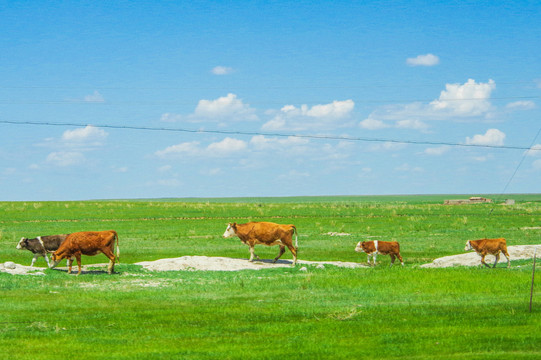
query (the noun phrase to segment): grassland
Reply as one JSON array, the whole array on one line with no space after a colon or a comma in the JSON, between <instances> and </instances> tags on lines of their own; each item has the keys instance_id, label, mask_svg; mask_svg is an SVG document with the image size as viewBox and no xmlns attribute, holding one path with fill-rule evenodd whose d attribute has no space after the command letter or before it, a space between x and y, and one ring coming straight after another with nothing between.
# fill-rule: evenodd
<instances>
[{"instance_id":1,"label":"grassland","mask_svg":"<svg viewBox=\"0 0 541 360\"><path fill-rule=\"evenodd\" d=\"M261 199L182 199L63 202L0 202L0 260L30 264L30 253L14 250L19 237L80 231L116 229L120 235L121 263L116 269L118 274L109 276L99 271L77 277L55 270L46 270L46 276L15 276L0 273L0 357L12 359L49 359L63 357L126 359L237 359L314 358L489 359L493 358L534 359L541 357L541 294L536 284L533 313L528 308L532 261L513 261L511 269L458 268L446 269L421 269L418 265L442 256L461 253L466 240L484 237L506 237L509 244L541 244L541 230L527 229L541 226L541 195L516 195L517 204L513 206L483 204L477 205L443 206L443 196L265 198ZM237 240L220 238L228 221L244 222L262 220L295 224L299 230L300 258L308 260L366 261L352 250L357 242L370 236L399 241L407 266L388 268L389 259L380 256L381 265L370 269L309 268L306 273L294 268L233 272L178 272L150 273L133 264L140 261L189 255L248 257L248 249ZM276 256L278 248L259 248L258 255L269 258ZM84 264L107 262L103 255L82 258ZM346 232L351 236L330 236L329 232ZM41 258L36 265L45 266ZM287 251L283 258L292 258Z\"/></svg>"}]
</instances>

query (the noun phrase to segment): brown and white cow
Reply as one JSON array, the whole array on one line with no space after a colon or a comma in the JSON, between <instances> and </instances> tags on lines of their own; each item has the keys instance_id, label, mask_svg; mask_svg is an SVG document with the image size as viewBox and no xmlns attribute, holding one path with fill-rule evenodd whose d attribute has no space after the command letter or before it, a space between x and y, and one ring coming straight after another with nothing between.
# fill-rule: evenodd
<instances>
[{"instance_id":1,"label":"brown and white cow","mask_svg":"<svg viewBox=\"0 0 541 360\"><path fill-rule=\"evenodd\" d=\"M57 250L52 254L53 268L63 259L68 259L68 273L71 273L72 267L73 257L76 258L78 266L78 276L81 272L81 255L93 256L101 252L109 258L108 273L113 274L115 260L119 257L118 236L116 231L111 230L109 231L87 232L78 232L70 234ZM114 244L116 238L116 258L114 252Z\"/></svg>"},{"instance_id":2,"label":"brown and white cow","mask_svg":"<svg viewBox=\"0 0 541 360\"><path fill-rule=\"evenodd\" d=\"M279 245L280 251L278 255L273 262L275 262L284 254L286 245L294 257L293 266L297 261L298 242L297 235L297 228L293 225L284 225L268 222L250 222L245 224L229 223L226 230L223 235L224 239L236 236L240 238L241 242L250 247L250 257L249 261L253 261L254 257L260 259L254 252L254 245L259 244L268 246ZM295 246L293 246L292 237L295 233Z\"/></svg>"},{"instance_id":3,"label":"brown and white cow","mask_svg":"<svg viewBox=\"0 0 541 360\"><path fill-rule=\"evenodd\" d=\"M69 234L58 234L60 235L39 236L35 238L21 238L16 248L20 250L25 249L31 251L34 255L30 266L33 267L38 257L44 257L49 268L51 266L49 261L48 254L53 252L58 249L58 248L66 238Z\"/></svg>"},{"instance_id":4,"label":"brown and white cow","mask_svg":"<svg viewBox=\"0 0 541 360\"><path fill-rule=\"evenodd\" d=\"M400 254L400 248L399 243L394 241L390 242L386 241L376 241L364 241L358 243L355 249L356 252L363 252L367 254L367 262L370 266L370 256L374 257L373 258L373 265L376 266L376 258L378 254L386 255L390 255L391 259L391 266L393 265L396 257L400 260L402 267L404 264L403 259Z\"/></svg>"},{"instance_id":5,"label":"brown and white cow","mask_svg":"<svg viewBox=\"0 0 541 360\"><path fill-rule=\"evenodd\" d=\"M485 261L485 256L488 254L494 255L496 259L495 260L493 267L494 268L498 262L500 257L500 252L503 253L507 260L507 267L510 268L510 258L507 250L506 241L504 238L499 238L495 239L467 240L466 245L464 251L475 250L478 255L481 256L481 263L488 267L490 267Z\"/></svg>"}]
</instances>

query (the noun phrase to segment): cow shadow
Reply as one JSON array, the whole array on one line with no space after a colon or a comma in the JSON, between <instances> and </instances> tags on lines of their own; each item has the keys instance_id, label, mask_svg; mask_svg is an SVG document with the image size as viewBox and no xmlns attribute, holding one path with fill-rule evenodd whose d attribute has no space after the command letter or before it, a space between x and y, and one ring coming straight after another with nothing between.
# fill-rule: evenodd
<instances>
[{"instance_id":1,"label":"cow shadow","mask_svg":"<svg viewBox=\"0 0 541 360\"><path fill-rule=\"evenodd\" d=\"M293 260L284 260L280 259L275 262L274 263L274 259L257 259L252 262L252 263L256 264L260 263L269 264L276 264L291 265L293 264ZM247 262L249 262L249 260L247 259L241 259L239 260L244 260Z\"/></svg>"},{"instance_id":2,"label":"cow shadow","mask_svg":"<svg viewBox=\"0 0 541 360\"><path fill-rule=\"evenodd\" d=\"M104 274L106 275L108 274L106 266L104 269L100 269L99 266L88 265L87 267L83 266L81 270L81 275L89 274L98 275ZM47 270L68 273L68 268L66 267L57 267L52 269ZM76 267L72 268L72 272L68 275L77 275L78 271ZM117 271L115 271L110 275L119 274L121 273Z\"/></svg>"}]
</instances>

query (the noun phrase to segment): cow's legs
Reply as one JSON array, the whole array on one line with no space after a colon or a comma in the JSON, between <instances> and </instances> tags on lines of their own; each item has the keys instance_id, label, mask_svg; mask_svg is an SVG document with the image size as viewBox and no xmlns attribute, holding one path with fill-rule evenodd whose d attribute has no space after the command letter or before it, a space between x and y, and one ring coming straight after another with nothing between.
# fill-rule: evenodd
<instances>
[{"instance_id":1,"label":"cow's legs","mask_svg":"<svg viewBox=\"0 0 541 360\"><path fill-rule=\"evenodd\" d=\"M495 268L500 258L500 253L498 252L495 256L495 261L493 267L494 268Z\"/></svg>"},{"instance_id":2,"label":"cow's legs","mask_svg":"<svg viewBox=\"0 0 541 360\"><path fill-rule=\"evenodd\" d=\"M376 266L376 260L377 254L375 253L373 253L373 266Z\"/></svg>"},{"instance_id":3,"label":"cow's legs","mask_svg":"<svg viewBox=\"0 0 541 360\"><path fill-rule=\"evenodd\" d=\"M46 261L48 267L50 268L50 262L47 254L45 254L44 257Z\"/></svg>"},{"instance_id":4,"label":"cow's legs","mask_svg":"<svg viewBox=\"0 0 541 360\"><path fill-rule=\"evenodd\" d=\"M293 265L296 265L297 259L297 248L296 248L292 245L287 245L289 250L290 250L293 255L294 258Z\"/></svg>"},{"instance_id":5,"label":"cow's legs","mask_svg":"<svg viewBox=\"0 0 541 360\"><path fill-rule=\"evenodd\" d=\"M396 254L397 257L400 261L401 262L401 266L404 266L404 264L402 256L398 253L399 254Z\"/></svg>"},{"instance_id":6,"label":"cow's legs","mask_svg":"<svg viewBox=\"0 0 541 360\"><path fill-rule=\"evenodd\" d=\"M255 248L254 250L255 245L250 244L249 247L250 245L250 257L249 261L253 263L254 257L258 260L260 259L258 255L256 254L255 253Z\"/></svg>"},{"instance_id":7,"label":"cow's legs","mask_svg":"<svg viewBox=\"0 0 541 360\"><path fill-rule=\"evenodd\" d=\"M30 266L33 267L39 255L40 254L34 254L34 257L33 258Z\"/></svg>"},{"instance_id":8,"label":"cow's legs","mask_svg":"<svg viewBox=\"0 0 541 360\"><path fill-rule=\"evenodd\" d=\"M511 267L510 266L510 258L508 253L506 252L508 251L502 251L502 252L506 258L507 260L507 268Z\"/></svg>"},{"instance_id":9,"label":"cow's legs","mask_svg":"<svg viewBox=\"0 0 541 360\"><path fill-rule=\"evenodd\" d=\"M481 263L487 267L489 267L490 269L490 267L487 263L486 265L485 258L486 254L483 253L481 256Z\"/></svg>"},{"instance_id":10,"label":"cow's legs","mask_svg":"<svg viewBox=\"0 0 541 360\"><path fill-rule=\"evenodd\" d=\"M391 262L390 267L392 267L394 263L395 259L396 258L394 254L391 253L390 255L391 259Z\"/></svg>"},{"instance_id":11,"label":"cow's legs","mask_svg":"<svg viewBox=\"0 0 541 360\"><path fill-rule=\"evenodd\" d=\"M274 259L273 263L276 263L279 258L285 253L285 247L284 245L280 245L280 248L278 256Z\"/></svg>"},{"instance_id":12,"label":"cow's legs","mask_svg":"<svg viewBox=\"0 0 541 360\"><path fill-rule=\"evenodd\" d=\"M115 258L116 260L114 253L112 249L107 249L103 252L110 260L108 267L108 274L112 274L114 270Z\"/></svg>"},{"instance_id":13,"label":"cow's legs","mask_svg":"<svg viewBox=\"0 0 541 360\"><path fill-rule=\"evenodd\" d=\"M77 254L75 255L78 267L78 271L77 275L80 275L81 273L82 268L81 267L81 254ZM71 263L70 266L69 270L71 273ZM72 259L71 261L73 262Z\"/></svg>"},{"instance_id":14,"label":"cow's legs","mask_svg":"<svg viewBox=\"0 0 541 360\"><path fill-rule=\"evenodd\" d=\"M367 263L369 267L370 265L370 261L371 255L369 254L367 254Z\"/></svg>"},{"instance_id":15,"label":"cow's legs","mask_svg":"<svg viewBox=\"0 0 541 360\"><path fill-rule=\"evenodd\" d=\"M68 270L68 274L70 274L72 270L73 257L72 259L71 257L67 259Z\"/></svg>"}]
</instances>

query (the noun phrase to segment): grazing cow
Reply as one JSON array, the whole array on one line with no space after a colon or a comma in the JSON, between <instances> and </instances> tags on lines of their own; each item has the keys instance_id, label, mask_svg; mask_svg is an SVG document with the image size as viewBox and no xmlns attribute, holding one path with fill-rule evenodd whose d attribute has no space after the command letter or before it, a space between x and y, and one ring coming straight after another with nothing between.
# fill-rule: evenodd
<instances>
[{"instance_id":1,"label":"grazing cow","mask_svg":"<svg viewBox=\"0 0 541 360\"><path fill-rule=\"evenodd\" d=\"M481 263L488 267L490 267L485 261L485 256L488 254L494 255L496 259L495 260L493 267L495 267L499 260L501 251L507 259L507 267L510 268L510 259L509 255L507 251L506 240L503 238L498 238L496 239L489 239L471 240L467 241L464 251L475 250L478 255L481 256Z\"/></svg>"},{"instance_id":2,"label":"grazing cow","mask_svg":"<svg viewBox=\"0 0 541 360\"><path fill-rule=\"evenodd\" d=\"M394 241L390 242L384 241L364 241L358 243L355 249L356 252L363 252L367 254L367 262L370 266L370 256L374 257L373 258L373 265L376 266L376 258L377 254L390 255L391 259L391 266L393 265L396 257L400 260L402 267L404 264L403 259L399 253L400 249L399 243Z\"/></svg>"},{"instance_id":3,"label":"grazing cow","mask_svg":"<svg viewBox=\"0 0 541 360\"><path fill-rule=\"evenodd\" d=\"M73 257L76 258L78 266L78 276L81 272L81 255L93 256L101 252L109 258L108 273L111 274L114 269L115 259L119 257L118 236L116 231L111 230L109 231L87 232L79 232L70 234L57 250L52 254L53 268L64 258L68 259L68 273L71 273L72 267ZM114 244L116 238L116 258L114 252Z\"/></svg>"},{"instance_id":4,"label":"grazing cow","mask_svg":"<svg viewBox=\"0 0 541 360\"><path fill-rule=\"evenodd\" d=\"M250 257L249 261L253 261L254 257L259 258L254 252L254 245L259 244L268 246L279 245L280 249L278 256L274 259L274 263L284 254L286 245L294 257L293 266L297 261L298 242L297 241L297 228L293 225L284 225L268 222L250 222L245 224L229 223L222 237L227 238L236 236L240 238L241 242L250 247ZM293 246L292 237L295 232L295 246Z\"/></svg>"},{"instance_id":5,"label":"grazing cow","mask_svg":"<svg viewBox=\"0 0 541 360\"><path fill-rule=\"evenodd\" d=\"M30 238L21 238L16 248L20 250L26 249L32 252L34 255L30 266L33 267L38 257L43 256L47 263L48 267L50 267L50 261L49 263L48 253L51 253L58 249L58 248L66 238L69 234L61 234L59 235L43 236L39 236L36 238L28 239Z\"/></svg>"}]
</instances>

